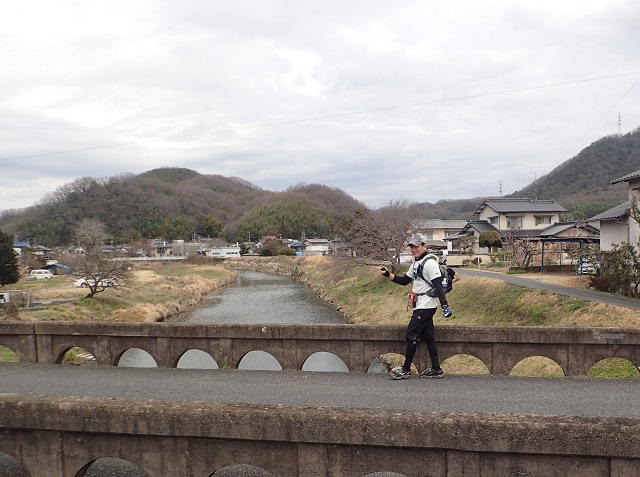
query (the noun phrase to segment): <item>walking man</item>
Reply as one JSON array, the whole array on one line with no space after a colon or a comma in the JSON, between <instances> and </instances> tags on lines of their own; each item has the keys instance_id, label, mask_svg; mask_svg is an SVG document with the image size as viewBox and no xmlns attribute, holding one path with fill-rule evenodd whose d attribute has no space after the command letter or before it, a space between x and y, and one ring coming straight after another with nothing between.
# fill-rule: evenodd
<instances>
[{"instance_id":1,"label":"walking man","mask_svg":"<svg viewBox=\"0 0 640 477\"><path fill-rule=\"evenodd\" d=\"M412 282L412 291L409 295L412 299L413 312L406 331L406 346L405 361L403 365L392 369L390 373L391 378L396 380L409 378L411 374L411 365L417 349L418 340L425 342L430 357L431 367L426 369L421 373L419 377L434 378L442 378L444 373L440 365L433 320L438 304L442 307L443 316L448 319L453 314L448 305L445 293L442 284L442 277L437 260L427 258L427 248L421 235L416 234L409 239L408 246L414 259L407 273L403 276L397 276L383 267L380 270L383 275L399 285L406 285Z\"/></svg>"}]
</instances>

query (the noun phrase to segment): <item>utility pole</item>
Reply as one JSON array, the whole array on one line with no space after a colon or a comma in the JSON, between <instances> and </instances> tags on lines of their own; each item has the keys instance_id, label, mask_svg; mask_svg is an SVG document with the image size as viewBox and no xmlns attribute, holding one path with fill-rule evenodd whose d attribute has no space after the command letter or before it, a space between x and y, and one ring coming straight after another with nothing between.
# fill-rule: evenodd
<instances>
[{"instance_id":1,"label":"utility pole","mask_svg":"<svg viewBox=\"0 0 640 477\"><path fill-rule=\"evenodd\" d=\"M538 200L537 183L537 175L536 171L531 171L530 169L530 174L533 173L534 175L535 194L535 200Z\"/></svg>"}]
</instances>

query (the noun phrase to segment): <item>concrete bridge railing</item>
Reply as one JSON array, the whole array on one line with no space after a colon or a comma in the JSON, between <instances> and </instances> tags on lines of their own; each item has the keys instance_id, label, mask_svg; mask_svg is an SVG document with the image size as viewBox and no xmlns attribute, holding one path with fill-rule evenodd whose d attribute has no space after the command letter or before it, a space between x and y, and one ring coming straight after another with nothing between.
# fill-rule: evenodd
<instances>
[{"instance_id":1,"label":"concrete bridge railing","mask_svg":"<svg viewBox=\"0 0 640 477\"><path fill-rule=\"evenodd\" d=\"M263 351L272 355L284 370L300 370L310 356L318 352L327 352L338 356L351 372L365 372L382 355L388 353L403 354L405 349L404 325L319 325L273 324L261 325L171 324L40 322L36 323L0 322L0 345L11 349L21 361L39 363L61 363L66 352L73 347L83 348L94 356L99 365L116 365L124 352L133 348L142 349L151 355L159 367L176 367L181 357L190 350L201 350L210 355L220 367L237 368L243 357L251 351ZM485 364L491 374L508 374L520 360L533 356L547 357L559 365L567 377L585 375L593 365L606 358L623 358L637 365L640 361L640 329L565 327L499 327L439 326L437 331L441 360L461 354L474 356ZM419 370L429 366L425 347L420 346L415 362Z\"/></svg>"},{"instance_id":2,"label":"concrete bridge railing","mask_svg":"<svg viewBox=\"0 0 640 477\"><path fill-rule=\"evenodd\" d=\"M453 412L375 411L358 409L236 405L196 402L136 401L82 397L54 398L0 394L0 452L14 459L25 472L5 477L83 477L93 462L106 457L115 457L131 463L147 477L216 477L220 476L291 477L494 477L499 476L636 477L640 468L640 422L631 419L481 414ZM246 464L264 472L247 473L223 471L239 463Z\"/></svg>"}]
</instances>

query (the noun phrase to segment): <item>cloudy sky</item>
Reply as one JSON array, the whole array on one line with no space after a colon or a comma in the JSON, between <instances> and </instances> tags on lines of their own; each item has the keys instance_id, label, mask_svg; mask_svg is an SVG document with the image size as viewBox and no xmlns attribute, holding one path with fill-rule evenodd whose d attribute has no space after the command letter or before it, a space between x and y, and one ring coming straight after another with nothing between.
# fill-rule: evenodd
<instances>
[{"instance_id":1,"label":"cloudy sky","mask_svg":"<svg viewBox=\"0 0 640 477\"><path fill-rule=\"evenodd\" d=\"M619 116L623 135L640 126L640 4L637 0L516 2L509 0L428 1L332 0L315 1L107 0L25 0L0 4L0 210L31 206L64 184L81 177L101 178L165 167L185 167L206 174L240 177L274 192L301 183L318 183L341 189L373 208L396 198L419 202L508 194L528 185L603 136L618 133Z\"/></svg>"}]
</instances>

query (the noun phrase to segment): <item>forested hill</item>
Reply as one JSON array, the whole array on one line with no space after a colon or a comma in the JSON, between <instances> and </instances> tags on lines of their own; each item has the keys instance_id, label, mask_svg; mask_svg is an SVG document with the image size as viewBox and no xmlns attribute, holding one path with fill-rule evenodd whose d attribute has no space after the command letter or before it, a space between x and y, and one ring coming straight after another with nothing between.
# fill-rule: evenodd
<instances>
[{"instance_id":1,"label":"forested hill","mask_svg":"<svg viewBox=\"0 0 640 477\"><path fill-rule=\"evenodd\" d=\"M365 206L341 190L318 184L292 186L282 193L264 190L243 179L203 174L185 168L160 168L137 175L126 174L105 179L81 178L60 188L36 205L20 211L5 211L0 217L0 229L21 239L34 238L37 243L52 246L73 243L73 231L78 222L86 218L97 219L104 223L114 242L123 243L145 238L189 239L194 235L215 237L220 236L229 241L242 241L268 234L297 238L302 236L330 238L338 232L337 224ZM623 202L627 197L626 183L611 186L610 181L640 169L640 127L631 133L621 136L610 136L600 139L528 186L507 196L552 199L569 210L562 220L573 220L587 218ZM423 204L423 218L468 219L482 202L482 197L460 200L446 200Z\"/></svg>"},{"instance_id":2,"label":"forested hill","mask_svg":"<svg viewBox=\"0 0 640 477\"><path fill-rule=\"evenodd\" d=\"M627 199L627 186L625 182L611 186L610 182L629 173L640 169L640 127L631 132L622 136L608 136L595 141L574 157L564 162L547 174L539 178L524 188L504 197L553 199L571 212L564 218L568 220L587 218L619 204ZM430 218L469 218L481 203L483 197L473 199L442 201L433 204L427 203L423 204Z\"/></svg>"},{"instance_id":3,"label":"forested hill","mask_svg":"<svg viewBox=\"0 0 640 477\"><path fill-rule=\"evenodd\" d=\"M0 220L0 229L22 239L35 238L37 243L52 246L72 243L75 225L84 218L93 218L103 222L116 243L124 243L145 238L190 239L194 234L206 237L222 236L229 241L241 241L267 234L299 238L303 232L309 237L324 237L332 234L336 223L365 206L339 189L317 184L294 186L280 193L264 190L243 179L203 174L185 168L160 168L138 175L126 174L105 179L82 178L61 187L38 204L23 210L4 213Z\"/></svg>"}]
</instances>

